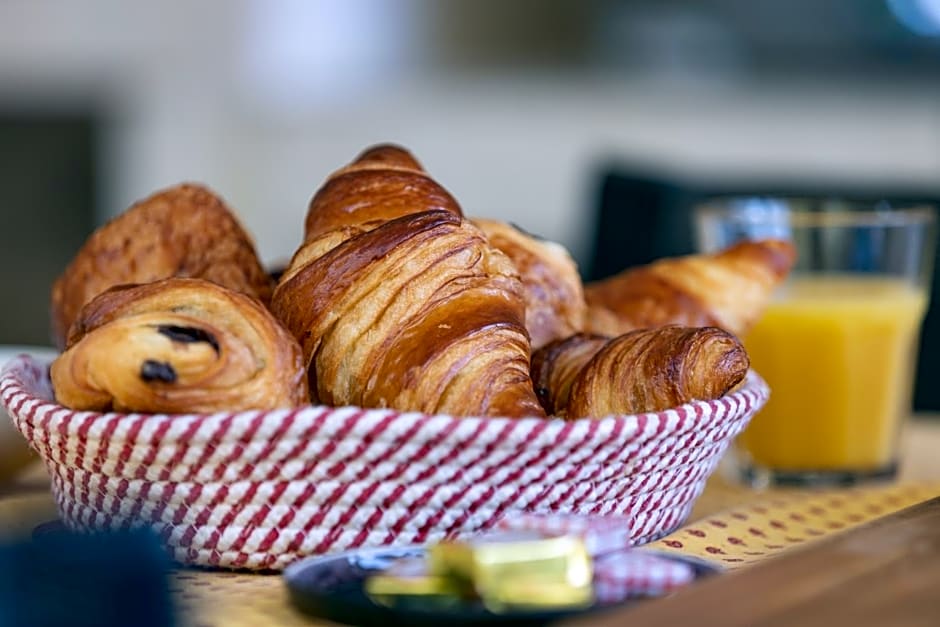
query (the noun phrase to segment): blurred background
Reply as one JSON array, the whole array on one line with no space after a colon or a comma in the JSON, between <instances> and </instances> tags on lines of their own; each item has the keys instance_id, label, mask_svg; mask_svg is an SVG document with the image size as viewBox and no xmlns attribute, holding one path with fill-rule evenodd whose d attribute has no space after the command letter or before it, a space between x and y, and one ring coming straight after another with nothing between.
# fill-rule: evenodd
<instances>
[{"instance_id":1,"label":"blurred background","mask_svg":"<svg viewBox=\"0 0 940 627\"><path fill-rule=\"evenodd\" d=\"M114 0L1 0L0 5L0 274L6 306L0 309L0 343L48 344L48 287L93 227L156 189L184 180L204 181L226 198L253 234L265 262L286 261L298 244L307 201L326 176L372 142L392 141L407 145L461 202L467 214L503 218L568 246L589 278L658 256L691 251L688 210L700 198L720 192L791 192L921 199L940 198L940 4L939 0L342 0L165 0L149 3ZM922 381L939 370L940 322L932 310L925 335L918 406L940 409L940 392Z\"/></svg>"}]
</instances>

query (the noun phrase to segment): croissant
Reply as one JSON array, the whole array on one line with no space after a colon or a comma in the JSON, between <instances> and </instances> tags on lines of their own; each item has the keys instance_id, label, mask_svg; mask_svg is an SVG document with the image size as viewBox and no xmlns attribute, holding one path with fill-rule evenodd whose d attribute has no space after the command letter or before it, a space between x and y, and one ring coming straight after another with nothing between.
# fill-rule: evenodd
<instances>
[{"instance_id":1,"label":"croissant","mask_svg":"<svg viewBox=\"0 0 940 627\"><path fill-rule=\"evenodd\" d=\"M208 189L197 185L183 184L159 192L139 202L92 234L52 287L52 323L54 340L59 347L63 347L69 329L84 305L97 295L116 285L144 283L175 276L202 278L268 302L273 284L260 264L251 239L221 199Z\"/></svg>"},{"instance_id":2,"label":"croissant","mask_svg":"<svg viewBox=\"0 0 940 627\"><path fill-rule=\"evenodd\" d=\"M571 419L664 410L696 400L718 399L743 380L749 367L748 357L740 341L733 335L716 327L695 328L667 326L634 331L611 340L601 337L582 334L547 345L533 355L533 378L542 398L547 398L550 404L546 408L550 413Z\"/></svg>"},{"instance_id":3,"label":"croissant","mask_svg":"<svg viewBox=\"0 0 940 627\"><path fill-rule=\"evenodd\" d=\"M507 223L495 220L475 218L471 221L486 234L490 244L504 253L512 260L521 277L524 290L526 326L533 351L554 340L565 338L582 329L586 310L586 305L581 281L576 264L566 249L559 244L538 239Z\"/></svg>"},{"instance_id":4,"label":"croissant","mask_svg":"<svg viewBox=\"0 0 940 627\"><path fill-rule=\"evenodd\" d=\"M201 279L172 278L142 285L117 287L103 293L87 304L70 332L67 349L51 365L51 378L58 403L77 410L177 413L269 409L302 405L308 402L305 372L299 345L262 304L255 299Z\"/></svg>"},{"instance_id":5,"label":"croissant","mask_svg":"<svg viewBox=\"0 0 940 627\"><path fill-rule=\"evenodd\" d=\"M458 216L463 215L459 204L447 191L425 172L422 166L410 152L398 146L381 143L365 150L349 165L332 174L316 193L310 204L305 223L305 241L309 240L344 226L355 226L368 230L392 219L430 210L443 210Z\"/></svg>"},{"instance_id":6,"label":"croissant","mask_svg":"<svg viewBox=\"0 0 940 627\"><path fill-rule=\"evenodd\" d=\"M548 415L560 416L565 414L568 404L572 384L588 362L610 341L609 337L594 334L578 333L566 338L554 341L533 353L532 360L532 377L538 398Z\"/></svg>"},{"instance_id":7,"label":"croissant","mask_svg":"<svg viewBox=\"0 0 940 627\"><path fill-rule=\"evenodd\" d=\"M775 287L785 278L795 261L795 250L791 243L780 240L764 240L756 242L742 242L714 255L695 255L660 260L644 266L627 270L610 278L588 284L585 288L588 310L586 330L604 335L615 336L637 329L676 324L693 327L716 326L742 337L757 319L769 301Z\"/></svg>"},{"instance_id":8,"label":"croissant","mask_svg":"<svg viewBox=\"0 0 940 627\"><path fill-rule=\"evenodd\" d=\"M529 376L530 344L525 330L522 285L508 257L489 245L483 232L461 217L460 206L425 173L405 149L383 145L364 152L353 163L330 177L312 199L306 224L307 241L294 256L273 294L272 311L301 342L313 399L323 403L461 415L521 417L543 415Z\"/></svg>"}]
</instances>

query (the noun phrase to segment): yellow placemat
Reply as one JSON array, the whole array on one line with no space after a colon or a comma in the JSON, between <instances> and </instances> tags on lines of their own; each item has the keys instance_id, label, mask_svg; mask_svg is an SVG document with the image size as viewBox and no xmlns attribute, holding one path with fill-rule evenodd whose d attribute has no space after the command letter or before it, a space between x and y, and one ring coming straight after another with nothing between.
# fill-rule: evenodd
<instances>
[{"instance_id":1,"label":"yellow placemat","mask_svg":"<svg viewBox=\"0 0 940 627\"><path fill-rule=\"evenodd\" d=\"M755 563L838 532L844 531L936 496L940 495L940 483L932 482L831 490L816 492L797 491L754 499L752 503L699 519L668 536L650 544L650 547L698 557L717 562L730 570Z\"/></svg>"}]
</instances>

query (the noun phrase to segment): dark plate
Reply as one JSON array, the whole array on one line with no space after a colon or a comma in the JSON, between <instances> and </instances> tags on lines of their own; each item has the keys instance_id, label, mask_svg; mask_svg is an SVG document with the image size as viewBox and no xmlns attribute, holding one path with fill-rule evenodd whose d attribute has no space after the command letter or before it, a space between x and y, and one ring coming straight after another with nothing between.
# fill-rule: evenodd
<instances>
[{"instance_id":1,"label":"dark plate","mask_svg":"<svg viewBox=\"0 0 940 627\"><path fill-rule=\"evenodd\" d=\"M425 552L422 547L365 549L320 557L308 558L291 564L283 573L292 603L303 612L311 616L354 625L389 627L401 625L415 626L512 625L543 625L574 615L583 615L643 601L635 599L612 605L595 605L586 609L559 611L532 611L497 614L488 611L479 603L468 603L452 608L436 608L424 606L397 607L392 609L373 602L364 591L364 582L368 576L387 567L393 560L404 557L421 557ZM692 564L698 578L721 572L719 567L705 561L659 552L652 552L659 556Z\"/></svg>"}]
</instances>

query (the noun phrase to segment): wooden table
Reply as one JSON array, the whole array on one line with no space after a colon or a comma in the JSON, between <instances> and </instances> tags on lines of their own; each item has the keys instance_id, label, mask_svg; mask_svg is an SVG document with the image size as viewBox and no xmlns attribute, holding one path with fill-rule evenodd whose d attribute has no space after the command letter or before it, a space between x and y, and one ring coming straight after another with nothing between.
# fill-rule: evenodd
<instances>
[{"instance_id":1,"label":"wooden table","mask_svg":"<svg viewBox=\"0 0 940 627\"><path fill-rule=\"evenodd\" d=\"M629 623L651 627L694 624L700 627L740 625L754 626L799 625L806 627L827 627L831 625L850 625L854 627L940 624L940 501L939 497L877 520L860 528L829 538L803 550L790 552L762 564L689 586L672 596L611 612L607 615L574 621L573 625L604 627Z\"/></svg>"},{"instance_id":2,"label":"wooden table","mask_svg":"<svg viewBox=\"0 0 940 627\"><path fill-rule=\"evenodd\" d=\"M280 577L188 569L176 573L172 584L181 605L192 624L200 626L282 625L286 627L326 623L312 622L294 611L289 605ZM41 468L32 468L13 482L0 486L0 536L27 536L35 524L54 518L55 512L44 473ZM940 416L913 420L903 435L902 446L903 454L899 480L901 484L931 481L940 486ZM729 510L780 497L798 500L807 496L806 492L791 489L755 491L728 481L720 470L710 480L684 530ZM701 602L698 589L719 584L706 582L692 586L670 598L643 603L634 611L642 613L642 624L668 624L661 617L696 617L698 623L721 624L728 614L710 616L701 612L718 612L717 607ZM783 568L784 558L774 558L756 566L747 566L734 575L718 578L719 580L746 581L749 573L767 570L772 574L760 576L767 588L750 591L759 598L780 599L782 587L800 566ZM830 587L842 581L851 592L851 583L846 583L851 572L827 567L826 557L810 562ZM824 541L809 543L802 550L786 552L787 561L796 553L813 555L816 550L823 550ZM749 618L758 619L758 613L749 615L742 609L743 614L734 614L741 624L749 624ZM877 564L878 555L860 558L863 565ZM685 602L690 606L696 614L682 614ZM927 607L927 611L937 609L936 624L940 624L940 608ZM818 609L820 616L831 616L824 607ZM812 599L811 591L799 598L805 602L808 594ZM940 553L933 558L940 564ZM779 562L782 574L776 575ZM896 593L904 594L906 589L899 589Z\"/></svg>"}]
</instances>

